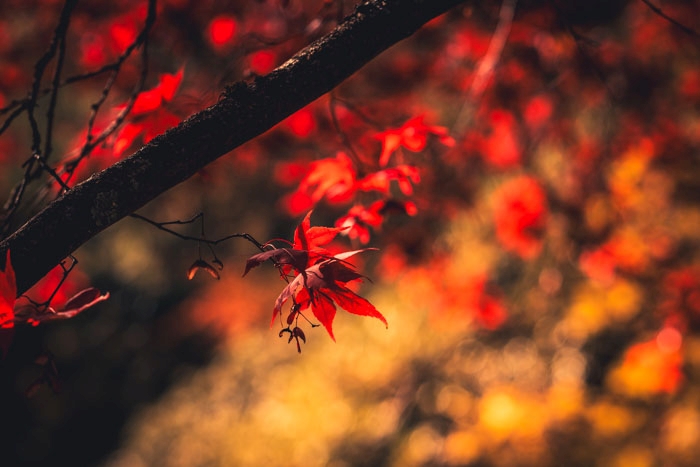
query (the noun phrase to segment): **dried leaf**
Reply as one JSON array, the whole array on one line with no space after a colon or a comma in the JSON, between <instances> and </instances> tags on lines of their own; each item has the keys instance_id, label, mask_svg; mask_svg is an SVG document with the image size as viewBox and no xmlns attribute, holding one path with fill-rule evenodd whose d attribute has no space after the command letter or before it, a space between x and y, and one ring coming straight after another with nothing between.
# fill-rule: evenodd
<instances>
[{"instance_id":1,"label":"dried leaf","mask_svg":"<svg viewBox=\"0 0 700 467\"><path fill-rule=\"evenodd\" d=\"M247 275L248 272L255 267L268 260L272 260L277 265L289 265L298 271L303 271L306 267L308 259L308 251L304 250L291 249L287 248L279 248L267 251L252 256L247 260L245 270L243 276Z\"/></svg>"},{"instance_id":2,"label":"dried leaf","mask_svg":"<svg viewBox=\"0 0 700 467\"><path fill-rule=\"evenodd\" d=\"M187 279L192 280L196 274L200 269L205 271L211 275L214 278L218 280L220 279L219 273L212 265L201 259L198 259L192 263L187 272Z\"/></svg>"},{"instance_id":3,"label":"dried leaf","mask_svg":"<svg viewBox=\"0 0 700 467\"><path fill-rule=\"evenodd\" d=\"M90 287L79 292L69 299L58 313L63 314L70 314L70 317L74 316L97 303L107 300L109 297L109 292L102 294L99 289Z\"/></svg>"}]
</instances>

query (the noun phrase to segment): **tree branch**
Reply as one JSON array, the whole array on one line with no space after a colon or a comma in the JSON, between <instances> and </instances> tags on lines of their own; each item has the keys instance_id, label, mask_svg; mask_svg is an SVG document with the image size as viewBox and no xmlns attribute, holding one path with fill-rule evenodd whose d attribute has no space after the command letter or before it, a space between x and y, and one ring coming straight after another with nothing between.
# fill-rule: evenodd
<instances>
[{"instance_id":1,"label":"tree branch","mask_svg":"<svg viewBox=\"0 0 700 467\"><path fill-rule=\"evenodd\" d=\"M53 202L0 244L0 258L10 248L17 279L18 294L23 293L63 259L92 237L145 204L163 192L192 176L204 166L249 140L261 134L291 114L331 90L381 52L397 42L411 35L426 22L464 0L370 0L362 4L332 32L304 49L274 71L251 82L239 82L225 89L218 103L194 115L149 143L134 154L86 180Z\"/></svg>"}]
</instances>

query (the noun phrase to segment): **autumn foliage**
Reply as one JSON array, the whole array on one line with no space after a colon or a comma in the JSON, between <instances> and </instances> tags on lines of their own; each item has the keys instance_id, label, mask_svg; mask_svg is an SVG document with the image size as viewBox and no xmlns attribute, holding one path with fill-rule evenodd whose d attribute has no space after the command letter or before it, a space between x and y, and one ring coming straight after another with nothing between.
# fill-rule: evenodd
<instances>
[{"instance_id":1,"label":"autumn foliage","mask_svg":"<svg viewBox=\"0 0 700 467\"><path fill-rule=\"evenodd\" d=\"M23 260L7 250L0 275L0 369L7 374L3 396L20 422L5 451L18 466L57 458L73 464L146 465L694 465L700 436L700 235L699 170L700 132L700 8L690 2L506 2L468 2L428 22L413 36L386 51L338 87L299 110L85 245L19 298L13 265ZM8 194L0 218L4 239L51 200L148 144L168 145L166 131L218 100L225 84L256 81L313 41L333 30L358 2L307 0L244 2L76 2L68 28L59 97L50 105L55 60L47 67L33 108L27 99L39 58L50 43L63 3L36 0L0 6L0 192ZM95 430L104 421L110 442L85 443ZM55 110L50 149L46 146L48 109ZM43 138L37 145L28 108ZM141 190L126 180L113 190Z\"/></svg>"}]
</instances>

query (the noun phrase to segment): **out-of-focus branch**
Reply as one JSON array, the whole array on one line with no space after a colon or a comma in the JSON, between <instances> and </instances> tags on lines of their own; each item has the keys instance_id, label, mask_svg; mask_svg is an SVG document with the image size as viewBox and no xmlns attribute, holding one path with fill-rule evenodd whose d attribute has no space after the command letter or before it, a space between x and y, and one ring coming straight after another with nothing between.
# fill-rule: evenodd
<instances>
[{"instance_id":1,"label":"out-of-focus branch","mask_svg":"<svg viewBox=\"0 0 700 467\"><path fill-rule=\"evenodd\" d=\"M470 89L468 95L467 99L460 110L452 128L454 134L461 135L469 124L474 109L492 76L498 62L501 56L511 29L516 7L517 0L504 0L500 9L498 25L492 37L486 53L479 63Z\"/></svg>"},{"instance_id":2,"label":"out-of-focus branch","mask_svg":"<svg viewBox=\"0 0 700 467\"><path fill-rule=\"evenodd\" d=\"M660 16L671 23L677 27L685 33L696 38L696 39L700 38L700 33L689 27L665 13L663 10L648 0L640 0L644 3L656 14Z\"/></svg>"}]
</instances>

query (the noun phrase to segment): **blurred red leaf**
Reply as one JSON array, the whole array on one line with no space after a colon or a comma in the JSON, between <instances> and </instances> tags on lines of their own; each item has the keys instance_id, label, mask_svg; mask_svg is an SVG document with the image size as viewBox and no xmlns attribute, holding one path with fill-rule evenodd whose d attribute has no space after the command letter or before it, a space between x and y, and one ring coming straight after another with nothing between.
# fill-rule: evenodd
<instances>
[{"instance_id":1,"label":"blurred red leaf","mask_svg":"<svg viewBox=\"0 0 700 467\"><path fill-rule=\"evenodd\" d=\"M184 68L181 68L176 74L161 74L158 85L151 89L140 93L136 99L131 110L132 115L138 115L154 111L160 107L165 102L171 101L180 85L184 74Z\"/></svg>"},{"instance_id":2,"label":"blurred red leaf","mask_svg":"<svg viewBox=\"0 0 700 467\"><path fill-rule=\"evenodd\" d=\"M15 314L14 313L14 307L17 293L15 273L11 262L9 248L6 254L6 259L4 269L0 274L0 349L3 359L6 354L12 340Z\"/></svg>"},{"instance_id":3,"label":"blurred red leaf","mask_svg":"<svg viewBox=\"0 0 700 467\"><path fill-rule=\"evenodd\" d=\"M407 121L405 124L398 128L386 130L375 135L375 138L382 142L382 150L379 160L380 166L386 166L392 154L401 147L417 152L424 150L427 144L429 134L430 135L436 136L441 143L447 146L453 146L455 143L454 139L449 135L447 127L432 125L427 125L424 123L425 115L419 115Z\"/></svg>"},{"instance_id":4,"label":"blurred red leaf","mask_svg":"<svg viewBox=\"0 0 700 467\"><path fill-rule=\"evenodd\" d=\"M286 197L285 202L286 207L290 214L297 215L307 210L324 198L331 203L341 203L349 200L355 191L356 173L353 163L345 153L339 151L335 157L322 159L311 163L297 190Z\"/></svg>"},{"instance_id":5,"label":"blurred red leaf","mask_svg":"<svg viewBox=\"0 0 700 467\"><path fill-rule=\"evenodd\" d=\"M491 126L491 133L482 141L481 148L482 156L487 163L496 168L503 169L513 167L519 165L521 160L521 145L517 133L517 123L512 113L504 110L495 110L490 113L489 119Z\"/></svg>"},{"instance_id":6,"label":"blurred red leaf","mask_svg":"<svg viewBox=\"0 0 700 467\"><path fill-rule=\"evenodd\" d=\"M292 114L283 123L291 132L294 136L301 138L307 138L315 131L317 126L315 117L312 111L307 107L305 107Z\"/></svg>"},{"instance_id":7,"label":"blurred red leaf","mask_svg":"<svg viewBox=\"0 0 700 467\"><path fill-rule=\"evenodd\" d=\"M420 174L416 167L408 165L400 165L395 167L384 169L370 174L363 178L357 182L357 189L364 191L377 191L388 196L390 192L391 181L396 181L401 192L407 195L413 194L413 184L420 183Z\"/></svg>"},{"instance_id":8,"label":"blurred red leaf","mask_svg":"<svg viewBox=\"0 0 700 467\"><path fill-rule=\"evenodd\" d=\"M208 27L208 39L215 49L219 49L233 42L238 28L237 20L233 17L228 15L219 15L212 19Z\"/></svg>"},{"instance_id":9,"label":"blurred red leaf","mask_svg":"<svg viewBox=\"0 0 700 467\"><path fill-rule=\"evenodd\" d=\"M520 176L504 183L494 194L494 219L497 237L505 248L516 253L524 258L532 258L538 254L541 248L541 234L544 228L548 212L547 200L545 192L534 178L526 176Z\"/></svg>"},{"instance_id":10,"label":"blurred red leaf","mask_svg":"<svg viewBox=\"0 0 700 467\"><path fill-rule=\"evenodd\" d=\"M274 69L277 59L276 54L270 50L262 50L255 52L249 57L250 67L253 72L259 75L263 75L268 73Z\"/></svg>"}]
</instances>

